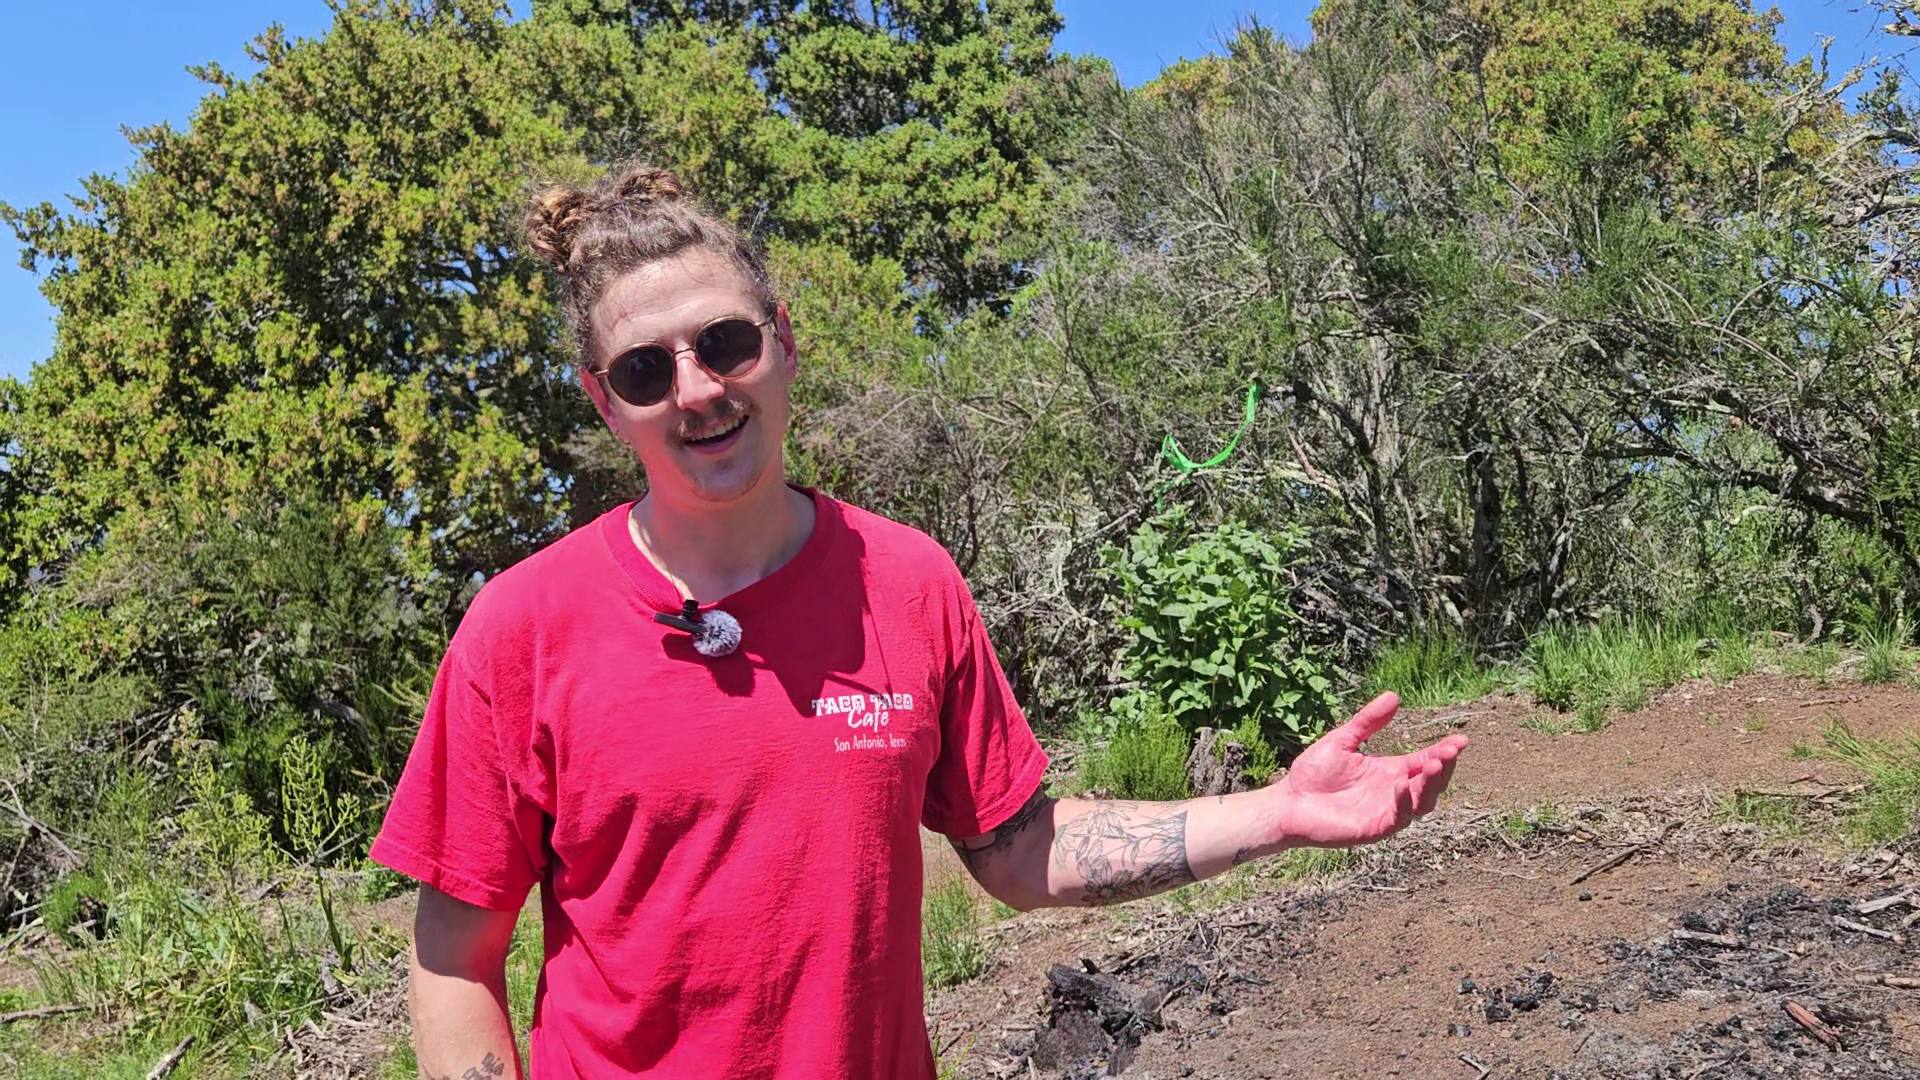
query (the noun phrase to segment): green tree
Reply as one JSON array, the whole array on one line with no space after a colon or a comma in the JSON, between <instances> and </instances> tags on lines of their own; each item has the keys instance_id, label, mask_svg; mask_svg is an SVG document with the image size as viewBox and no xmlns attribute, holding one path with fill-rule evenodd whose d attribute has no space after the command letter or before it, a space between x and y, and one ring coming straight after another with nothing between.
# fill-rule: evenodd
<instances>
[{"instance_id":1,"label":"green tree","mask_svg":"<svg viewBox=\"0 0 1920 1080\"><path fill-rule=\"evenodd\" d=\"M565 440L584 420L539 274L510 244L528 175L557 161L578 160L629 111L634 59L621 35L546 19L509 25L486 4L344 3L326 37L298 43L271 29L251 47L263 71L245 81L211 66L199 72L212 88L184 132L161 126L136 133L140 161L125 179L94 176L66 215L48 206L5 210L58 313L56 348L7 412L8 472L21 478L8 540L14 568L55 565L92 545L119 515L177 490L215 507L277 487L307 486L328 496L365 526L390 520L405 528L413 573L452 582L498 567L554 532L572 473Z\"/></svg>"},{"instance_id":2,"label":"green tree","mask_svg":"<svg viewBox=\"0 0 1920 1080\"><path fill-rule=\"evenodd\" d=\"M633 133L636 144L685 168L698 188L796 244L830 244L863 260L897 260L915 290L929 292L931 316L1005 298L1055 211L1059 165L1070 152L1075 86L1104 67L1054 55L1051 42L1061 23L1050 0L827 0L546 0L539 9L588 25L617 26L633 34L649 74L641 110L654 122Z\"/></svg>"}]
</instances>

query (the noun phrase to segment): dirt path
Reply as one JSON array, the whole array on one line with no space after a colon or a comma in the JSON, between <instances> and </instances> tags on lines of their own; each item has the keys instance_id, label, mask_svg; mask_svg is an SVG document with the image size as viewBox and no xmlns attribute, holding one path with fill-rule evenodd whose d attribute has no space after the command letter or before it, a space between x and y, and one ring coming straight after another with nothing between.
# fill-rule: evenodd
<instances>
[{"instance_id":1,"label":"dirt path","mask_svg":"<svg viewBox=\"0 0 1920 1080\"><path fill-rule=\"evenodd\" d=\"M1856 904L1920 887L1916 854L1850 855L1721 818L1713 793L1735 787L1815 792L1853 779L1842 765L1794 756L1795 746L1816 747L1830 717L1877 739L1920 733L1920 691L1814 686L1761 675L1725 687L1683 686L1593 735L1545 735L1521 726L1532 707L1512 698L1410 715L1402 737L1424 742L1445 730L1465 730L1475 741L1447 808L1322 887L1269 886L1211 910L1145 909L1036 913L994 927L996 961L986 977L929 1001L937 1043L965 1076L1095 1076L1119 1061L1127 1077L1434 1077L1449 1080L1633 1077L1714 1080L1823 1076L1920 1080L1920 990L1864 983L1860 976L1920 977L1920 923L1901 929L1916 907L1897 903L1863 915ZM1514 811L1548 802L1561 808L1546 832L1516 828ZM1837 1032L1842 1049L1828 1049L1791 1017L1788 1001ZM1575 885L1575 876L1630 848L1636 855ZM1902 938L1896 941L1834 922L1839 918ZM1805 816L1816 819L1828 804L1807 798Z\"/></svg>"}]
</instances>

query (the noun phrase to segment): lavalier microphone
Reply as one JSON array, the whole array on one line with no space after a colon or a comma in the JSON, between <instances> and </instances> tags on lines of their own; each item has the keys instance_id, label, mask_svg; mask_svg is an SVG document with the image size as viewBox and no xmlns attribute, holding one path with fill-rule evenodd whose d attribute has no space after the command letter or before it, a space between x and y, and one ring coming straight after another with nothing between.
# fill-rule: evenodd
<instances>
[{"instance_id":1,"label":"lavalier microphone","mask_svg":"<svg viewBox=\"0 0 1920 1080\"><path fill-rule=\"evenodd\" d=\"M718 608L701 614L697 600L686 599L679 614L655 613L654 621L690 633L695 650L704 657L716 658L730 654L738 648L742 638L742 629L736 618Z\"/></svg>"}]
</instances>

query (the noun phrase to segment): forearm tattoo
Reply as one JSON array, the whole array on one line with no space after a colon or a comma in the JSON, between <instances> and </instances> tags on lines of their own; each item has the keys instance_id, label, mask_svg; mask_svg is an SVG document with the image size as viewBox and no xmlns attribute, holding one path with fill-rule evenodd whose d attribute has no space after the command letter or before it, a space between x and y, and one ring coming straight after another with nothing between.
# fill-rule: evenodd
<instances>
[{"instance_id":1,"label":"forearm tattoo","mask_svg":"<svg viewBox=\"0 0 1920 1080\"><path fill-rule=\"evenodd\" d=\"M1132 802L1103 802L1058 830L1053 845L1053 859L1062 869L1078 872L1086 886L1081 902L1096 905L1134 900L1195 881L1188 861L1185 833L1187 810L1176 805Z\"/></svg>"},{"instance_id":2,"label":"forearm tattoo","mask_svg":"<svg viewBox=\"0 0 1920 1080\"><path fill-rule=\"evenodd\" d=\"M506 1071L506 1064L496 1056L489 1052L480 1064L465 1071L459 1080L492 1080L503 1075ZM438 1080L453 1080L452 1074L446 1074ZM432 1074L428 1074L428 1080L433 1080Z\"/></svg>"},{"instance_id":3,"label":"forearm tattoo","mask_svg":"<svg viewBox=\"0 0 1920 1080\"><path fill-rule=\"evenodd\" d=\"M1020 835L1033 823L1052 801L1042 785L1015 813L991 832L991 839L988 843L971 849L959 840L949 840L970 872L977 872L981 866L1009 849Z\"/></svg>"}]
</instances>

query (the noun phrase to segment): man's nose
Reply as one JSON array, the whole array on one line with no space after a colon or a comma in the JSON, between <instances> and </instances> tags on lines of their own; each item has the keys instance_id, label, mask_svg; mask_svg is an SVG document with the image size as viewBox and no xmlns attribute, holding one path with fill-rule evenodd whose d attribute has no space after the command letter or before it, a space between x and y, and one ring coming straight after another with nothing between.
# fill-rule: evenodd
<instances>
[{"instance_id":1,"label":"man's nose","mask_svg":"<svg viewBox=\"0 0 1920 1080\"><path fill-rule=\"evenodd\" d=\"M682 409L697 410L724 395L725 389L723 383L697 361L694 351L686 348L675 355L676 375L674 383L675 403Z\"/></svg>"}]
</instances>

